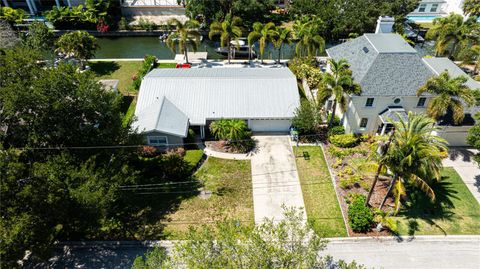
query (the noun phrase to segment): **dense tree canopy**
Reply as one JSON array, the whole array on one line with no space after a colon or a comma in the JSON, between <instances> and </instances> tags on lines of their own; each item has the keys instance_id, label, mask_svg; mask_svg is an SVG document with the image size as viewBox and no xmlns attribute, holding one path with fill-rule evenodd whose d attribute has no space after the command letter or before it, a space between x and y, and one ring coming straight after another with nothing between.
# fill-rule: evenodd
<instances>
[{"instance_id":1,"label":"dense tree canopy","mask_svg":"<svg viewBox=\"0 0 480 269\"><path fill-rule=\"evenodd\" d=\"M387 0L383 1L369 0L351 0L347 1L337 0L323 0L319 1L303 0L297 0L292 2L289 11L292 16L299 18L308 15L316 15L325 23L326 29L330 29L325 37L328 39L346 38L351 33L361 34L367 32L375 31L376 21L379 16L393 16L400 22L404 21L404 17L418 6L419 0Z\"/></svg>"}]
</instances>

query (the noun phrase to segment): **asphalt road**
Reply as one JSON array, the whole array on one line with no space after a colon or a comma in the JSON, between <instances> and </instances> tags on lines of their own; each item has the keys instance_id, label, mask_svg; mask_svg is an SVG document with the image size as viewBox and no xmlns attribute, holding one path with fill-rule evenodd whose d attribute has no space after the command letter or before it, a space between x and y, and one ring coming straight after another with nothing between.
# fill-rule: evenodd
<instances>
[{"instance_id":1,"label":"asphalt road","mask_svg":"<svg viewBox=\"0 0 480 269\"><path fill-rule=\"evenodd\" d=\"M335 238L329 239L329 244L324 254L332 255L336 260L341 259L349 262L353 260L370 268L383 268L387 269L394 268L417 268L480 269L480 235L475 236L419 236L413 239L405 238L401 241L394 238ZM84 269L119 268L130 268L135 257L142 254L156 242L91 242L87 243L72 243L56 250L56 255L47 263L40 264L29 268L80 268ZM172 243L168 242L161 242L165 247L170 248Z\"/></svg>"},{"instance_id":2,"label":"asphalt road","mask_svg":"<svg viewBox=\"0 0 480 269\"><path fill-rule=\"evenodd\" d=\"M346 261L350 261L355 260L358 264L363 264L369 268L383 268L387 269L398 268L423 268L434 269L443 268L480 269L480 236L419 236L414 239L404 238L402 242L394 238L355 238L331 239L329 244L325 253L332 255L336 259L342 259Z\"/></svg>"}]
</instances>

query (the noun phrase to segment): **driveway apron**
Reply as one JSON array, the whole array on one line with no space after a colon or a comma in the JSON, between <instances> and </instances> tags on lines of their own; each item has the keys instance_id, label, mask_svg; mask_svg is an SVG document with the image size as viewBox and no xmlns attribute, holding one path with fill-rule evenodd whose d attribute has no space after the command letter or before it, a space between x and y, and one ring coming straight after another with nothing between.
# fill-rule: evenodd
<instances>
[{"instance_id":1,"label":"driveway apron","mask_svg":"<svg viewBox=\"0 0 480 269\"><path fill-rule=\"evenodd\" d=\"M443 161L443 165L447 167L453 167L460 176L470 191L480 204L480 170L479 165L473 160L473 156L479 151L473 149L461 148L455 148L451 147L449 151L449 157Z\"/></svg>"},{"instance_id":2,"label":"driveway apron","mask_svg":"<svg viewBox=\"0 0 480 269\"><path fill-rule=\"evenodd\" d=\"M266 218L276 221L283 219L283 210L282 206L301 208L304 216L304 220L306 220L305 207L295 161L295 157L292 150L288 136L282 136L258 136L254 137L257 141L257 152L252 156L251 163L255 223L261 223Z\"/></svg>"}]
</instances>

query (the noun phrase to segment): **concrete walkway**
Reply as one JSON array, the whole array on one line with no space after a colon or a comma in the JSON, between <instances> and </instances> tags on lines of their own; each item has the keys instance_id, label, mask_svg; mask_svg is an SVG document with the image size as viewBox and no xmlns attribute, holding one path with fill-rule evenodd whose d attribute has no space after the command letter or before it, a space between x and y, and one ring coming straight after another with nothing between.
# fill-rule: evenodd
<instances>
[{"instance_id":1,"label":"concrete walkway","mask_svg":"<svg viewBox=\"0 0 480 269\"><path fill-rule=\"evenodd\" d=\"M473 160L472 156L478 153L478 150L463 148L450 148L449 157L442 162L445 167L453 167L460 176L470 191L480 204L480 170L479 165Z\"/></svg>"},{"instance_id":2,"label":"concrete walkway","mask_svg":"<svg viewBox=\"0 0 480 269\"><path fill-rule=\"evenodd\" d=\"M243 154L227 153L215 151L207 147L204 148L204 153L208 156L222 159L241 160L247 160L251 159L252 155L252 153Z\"/></svg>"},{"instance_id":3,"label":"concrete walkway","mask_svg":"<svg viewBox=\"0 0 480 269\"><path fill-rule=\"evenodd\" d=\"M251 164L255 223L260 223L266 218L272 219L277 221L283 219L283 212L282 205L290 207L305 208L301 187L296 167L295 158L290 143L289 136L255 136L254 138L257 142L257 149L255 154L251 157ZM304 211L304 217L306 220L306 215Z\"/></svg>"}]
</instances>

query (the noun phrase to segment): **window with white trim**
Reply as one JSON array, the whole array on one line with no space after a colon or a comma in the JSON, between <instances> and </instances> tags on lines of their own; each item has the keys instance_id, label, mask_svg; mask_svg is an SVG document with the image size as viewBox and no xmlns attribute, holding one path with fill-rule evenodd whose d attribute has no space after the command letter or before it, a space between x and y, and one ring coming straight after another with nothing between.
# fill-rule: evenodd
<instances>
[{"instance_id":1,"label":"window with white trim","mask_svg":"<svg viewBox=\"0 0 480 269\"><path fill-rule=\"evenodd\" d=\"M148 143L149 145L154 146L162 146L167 145L168 141L166 136L149 136L147 137Z\"/></svg>"},{"instance_id":2,"label":"window with white trim","mask_svg":"<svg viewBox=\"0 0 480 269\"><path fill-rule=\"evenodd\" d=\"M420 4L419 7L418 12L425 12L426 8L427 5L424 3L422 4Z\"/></svg>"},{"instance_id":3,"label":"window with white trim","mask_svg":"<svg viewBox=\"0 0 480 269\"><path fill-rule=\"evenodd\" d=\"M362 118L360 122L360 128L366 128L368 123L368 118Z\"/></svg>"},{"instance_id":4,"label":"window with white trim","mask_svg":"<svg viewBox=\"0 0 480 269\"><path fill-rule=\"evenodd\" d=\"M420 97L418 100L417 107L424 107L426 102L426 98L424 97Z\"/></svg>"},{"instance_id":5,"label":"window with white trim","mask_svg":"<svg viewBox=\"0 0 480 269\"><path fill-rule=\"evenodd\" d=\"M438 4L432 4L431 9L430 7L430 12L437 12L438 6Z\"/></svg>"},{"instance_id":6,"label":"window with white trim","mask_svg":"<svg viewBox=\"0 0 480 269\"><path fill-rule=\"evenodd\" d=\"M367 107L373 107L374 102L374 98L367 98L365 105Z\"/></svg>"}]
</instances>

